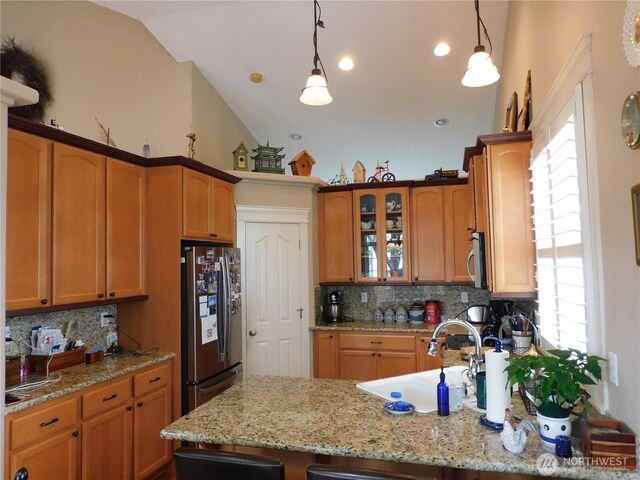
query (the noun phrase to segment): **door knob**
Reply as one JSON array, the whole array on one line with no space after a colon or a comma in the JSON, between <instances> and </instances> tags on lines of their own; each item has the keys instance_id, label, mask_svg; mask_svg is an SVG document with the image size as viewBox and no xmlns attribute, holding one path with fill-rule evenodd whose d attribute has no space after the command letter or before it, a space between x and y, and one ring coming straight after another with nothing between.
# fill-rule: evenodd
<instances>
[{"instance_id":1,"label":"door knob","mask_svg":"<svg viewBox=\"0 0 640 480\"><path fill-rule=\"evenodd\" d=\"M249 335L251 336L255 336L257 335L257 331L255 329L251 329L250 331L249 329Z\"/></svg>"}]
</instances>

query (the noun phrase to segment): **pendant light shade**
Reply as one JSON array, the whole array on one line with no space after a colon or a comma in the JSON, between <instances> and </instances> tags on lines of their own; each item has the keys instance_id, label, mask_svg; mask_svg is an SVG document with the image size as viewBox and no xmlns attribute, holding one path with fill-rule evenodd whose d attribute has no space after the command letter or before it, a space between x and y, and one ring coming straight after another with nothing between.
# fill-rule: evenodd
<instances>
[{"instance_id":1,"label":"pendant light shade","mask_svg":"<svg viewBox=\"0 0 640 480\"><path fill-rule=\"evenodd\" d=\"M321 18L321 10L318 1L314 0L314 32L313 36L314 52L314 66L300 97L300 101L304 104L315 106L319 106L326 105L332 102L332 98L328 90L327 76L319 56L317 48L317 26L324 28L324 24Z\"/></svg>"},{"instance_id":2,"label":"pendant light shade","mask_svg":"<svg viewBox=\"0 0 640 480\"><path fill-rule=\"evenodd\" d=\"M302 93L300 97L300 101L305 104L315 106L319 106L328 104L332 102L332 98L329 93L326 80L319 69L313 69L311 75L308 79L305 88L303 88Z\"/></svg>"},{"instance_id":3,"label":"pendant light shade","mask_svg":"<svg viewBox=\"0 0 640 480\"><path fill-rule=\"evenodd\" d=\"M478 45L474 48L474 52L469 60L467 69L461 81L462 85L468 87L479 87L489 85L499 80L500 75L491 58L492 44L486 28L479 14L479 0L475 0L475 4L477 24L477 33ZM481 44L480 25L482 25L485 39L489 42L490 53L486 52L484 45Z\"/></svg>"},{"instance_id":4,"label":"pendant light shade","mask_svg":"<svg viewBox=\"0 0 640 480\"><path fill-rule=\"evenodd\" d=\"M493 63L489 54L485 51L484 46L480 45L476 47L475 52L470 58L468 63L468 67L462 80L462 85L469 87L479 87L489 85L496 82L500 77L497 68Z\"/></svg>"}]
</instances>

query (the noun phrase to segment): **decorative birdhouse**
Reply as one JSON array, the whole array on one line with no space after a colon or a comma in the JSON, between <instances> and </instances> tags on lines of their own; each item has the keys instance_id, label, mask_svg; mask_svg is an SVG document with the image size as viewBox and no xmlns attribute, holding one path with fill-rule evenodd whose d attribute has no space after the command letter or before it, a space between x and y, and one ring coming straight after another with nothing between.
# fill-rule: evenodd
<instances>
[{"instance_id":1,"label":"decorative birdhouse","mask_svg":"<svg viewBox=\"0 0 640 480\"><path fill-rule=\"evenodd\" d=\"M259 146L251 151L256 154L250 158L254 161L254 167L253 172L275 173L280 174L284 174L284 170L281 163L285 155L278 155L285 147L270 147L268 141L266 146L257 145Z\"/></svg>"},{"instance_id":2,"label":"decorative birdhouse","mask_svg":"<svg viewBox=\"0 0 640 480\"><path fill-rule=\"evenodd\" d=\"M363 164L358 160L355 164L352 170L353 174L353 179L354 183L365 183L366 181L366 170Z\"/></svg>"},{"instance_id":3,"label":"decorative birdhouse","mask_svg":"<svg viewBox=\"0 0 640 480\"><path fill-rule=\"evenodd\" d=\"M289 162L293 175L304 176L310 176L315 161L312 157L307 150L304 150L298 154L293 160Z\"/></svg>"},{"instance_id":4,"label":"decorative birdhouse","mask_svg":"<svg viewBox=\"0 0 640 480\"><path fill-rule=\"evenodd\" d=\"M233 152L233 169L238 170L249 171L248 150L241 141Z\"/></svg>"}]
</instances>

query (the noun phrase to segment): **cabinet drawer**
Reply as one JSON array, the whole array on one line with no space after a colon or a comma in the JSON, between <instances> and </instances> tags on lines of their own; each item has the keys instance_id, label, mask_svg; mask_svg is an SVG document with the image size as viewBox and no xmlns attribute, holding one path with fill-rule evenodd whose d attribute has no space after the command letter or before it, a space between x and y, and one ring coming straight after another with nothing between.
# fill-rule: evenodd
<instances>
[{"instance_id":1,"label":"cabinet drawer","mask_svg":"<svg viewBox=\"0 0 640 480\"><path fill-rule=\"evenodd\" d=\"M83 420L103 412L109 410L126 402L131 400L131 376L125 378L109 384L105 386L94 389L83 395Z\"/></svg>"},{"instance_id":2,"label":"cabinet drawer","mask_svg":"<svg viewBox=\"0 0 640 480\"><path fill-rule=\"evenodd\" d=\"M78 398L77 397L43 408L36 407L33 412L15 419L10 420L10 446L11 450L15 450L27 445L41 440L56 433L76 425L79 419Z\"/></svg>"},{"instance_id":3,"label":"cabinet drawer","mask_svg":"<svg viewBox=\"0 0 640 480\"><path fill-rule=\"evenodd\" d=\"M415 352L415 337L411 335L372 335L350 334L340 334L340 348L383 351L384 350Z\"/></svg>"},{"instance_id":4,"label":"cabinet drawer","mask_svg":"<svg viewBox=\"0 0 640 480\"><path fill-rule=\"evenodd\" d=\"M171 372L169 363L165 363L165 364L134 376L134 393L136 397L138 397L158 388L167 385L169 381Z\"/></svg>"}]
</instances>

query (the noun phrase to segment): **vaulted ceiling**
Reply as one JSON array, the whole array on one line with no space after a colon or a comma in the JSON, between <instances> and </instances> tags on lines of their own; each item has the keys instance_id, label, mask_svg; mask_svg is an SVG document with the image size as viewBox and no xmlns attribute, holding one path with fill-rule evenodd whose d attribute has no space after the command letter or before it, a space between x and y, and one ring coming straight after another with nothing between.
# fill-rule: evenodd
<instances>
[{"instance_id":1,"label":"vaulted ceiling","mask_svg":"<svg viewBox=\"0 0 640 480\"><path fill-rule=\"evenodd\" d=\"M260 143L284 147L285 163L305 148L317 160L312 174L328 181L336 176L343 164L348 177L355 162L361 160L370 174L377 162L390 161L390 169L398 179L422 178L438 168L461 169L464 146L473 145L478 134L492 133L497 84L478 88L464 88L460 82L477 41L474 1L353 1L319 0L326 29L318 29L318 50L326 70L333 102L327 106L313 107L300 103L299 96L313 65L313 0L269 1L99 1L94 2L140 20L177 61L193 61L204 75ZM500 67L508 4L504 1L481 1L479 10L493 42L493 61ZM432 51L439 41L448 41L452 50L448 56L436 57ZM339 69L336 64L345 54L353 57L355 68L347 72ZM265 79L259 85L249 80L251 72L260 72ZM436 128L434 120L447 117L449 125ZM300 140L290 139L291 134L302 135Z\"/></svg>"}]
</instances>

